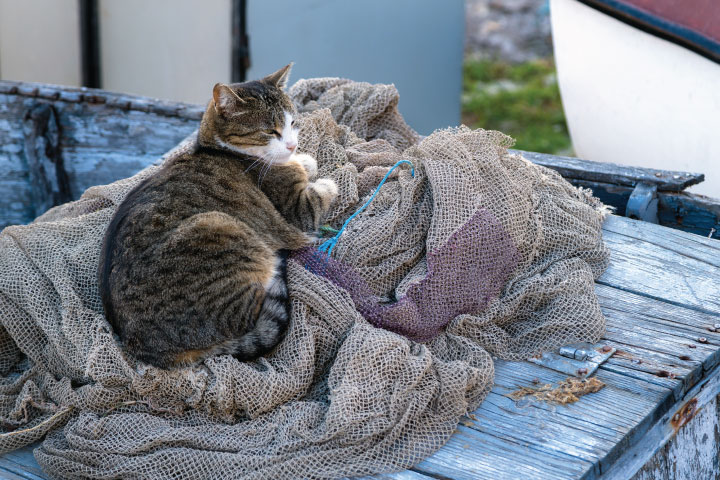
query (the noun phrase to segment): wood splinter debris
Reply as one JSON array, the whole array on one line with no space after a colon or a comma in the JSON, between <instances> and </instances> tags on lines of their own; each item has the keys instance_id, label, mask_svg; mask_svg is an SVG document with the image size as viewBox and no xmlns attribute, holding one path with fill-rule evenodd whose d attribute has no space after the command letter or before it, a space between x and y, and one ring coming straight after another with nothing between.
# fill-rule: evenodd
<instances>
[{"instance_id":1,"label":"wood splinter debris","mask_svg":"<svg viewBox=\"0 0 720 480\"><path fill-rule=\"evenodd\" d=\"M519 400L527 396L531 396L537 400L544 401L549 403L565 405L578 401L580 397L589 393L595 393L602 389L606 384L595 377L581 379L570 377L560 382L555 388L550 384L545 384L536 388L534 387L522 387L515 391L511 392L508 396L514 400Z\"/></svg>"}]
</instances>

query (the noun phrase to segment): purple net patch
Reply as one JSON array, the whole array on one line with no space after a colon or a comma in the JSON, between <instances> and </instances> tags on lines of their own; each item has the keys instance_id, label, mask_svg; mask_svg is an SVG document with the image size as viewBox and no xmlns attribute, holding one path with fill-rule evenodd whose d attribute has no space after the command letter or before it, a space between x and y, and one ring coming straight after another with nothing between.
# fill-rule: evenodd
<instances>
[{"instance_id":1,"label":"purple net patch","mask_svg":"<svg viewBox=\"0 0 720 480\"><path fill-rule=\"evenodd\" d=\"M519 263L519 254L510 236L496 218L487 210L481 209L464 225L454 233L445 244L433 251L427 253L427 275L420 281L411 286L404 297L392 304L380 303L368 285L353 268L327 256L315 248L309 247L295 252L291 258L313 273L329 280L349 293L357 309L371 324L403 335L413 340L421 342L427 341L438 335L451 320L461 314L478 314L498 295Z\"/></svg>"}]
</instances>

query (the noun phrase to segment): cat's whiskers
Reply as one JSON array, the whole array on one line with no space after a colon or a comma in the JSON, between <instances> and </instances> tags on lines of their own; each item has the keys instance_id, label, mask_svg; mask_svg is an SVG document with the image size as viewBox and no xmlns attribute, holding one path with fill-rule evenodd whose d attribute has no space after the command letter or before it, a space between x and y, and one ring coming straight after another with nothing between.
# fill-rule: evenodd
<instances>
[{"instance_id":1,"label":"cat's whiskers","mask_svg":"<svg viewBox=\"0 0 720 480\"><path fill-rule=\"evenodd\" d=\"M277 158L277 154L272 154L270 157L270 162L266 162L266 166L262 169L258 178L258 187L261 187L262 183L262 182L267 174L270 170L274 162Z\"/></svg>"},{"instance_id":2,"label":"cat's whiskers","mask_svg":"<svg viewBox=\"0 0 720 480\"><path fill-rule=\"evenodd\" d=\"M260 156L244 171L246 173L259 163L262 162L264 163L264 159L265 161L271 153L267 153Z\"/></svg>"}]
</instances>

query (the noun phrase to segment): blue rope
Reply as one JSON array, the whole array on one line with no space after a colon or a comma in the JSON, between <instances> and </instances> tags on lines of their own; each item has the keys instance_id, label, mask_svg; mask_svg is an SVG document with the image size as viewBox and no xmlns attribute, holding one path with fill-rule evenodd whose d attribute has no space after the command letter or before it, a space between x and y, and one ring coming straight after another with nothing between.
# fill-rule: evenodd
<instances>
[{"instance_id":1,"label":"blue rope","mask_svg":"<svg viewBox=\"0 0 720 480\"><path fill-rule=\"evenodd\" d=\"M409 160L400 160L387 172L370 198L354 213L346 220L336 235L322 243L318 248L318 250L325 253L329 258L340 237L351 220L363 211L372 201L378 193L380 189L392 172L401 164L406 163L411 166L411 175L414 179L414 166Z\"/></svg>"}]
</instances>

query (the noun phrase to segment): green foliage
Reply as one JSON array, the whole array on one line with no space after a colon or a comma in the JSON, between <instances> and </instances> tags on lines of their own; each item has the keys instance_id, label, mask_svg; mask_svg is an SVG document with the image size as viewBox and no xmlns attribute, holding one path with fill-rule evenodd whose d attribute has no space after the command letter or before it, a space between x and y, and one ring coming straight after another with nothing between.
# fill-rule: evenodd
<instances>
[{"instance_id":1,"label":"green foliage","mask_svg":"<svg viewBox=\"0 0 720 480\"><path fill-rule=\"evenodd\" d=\"M515 65L497 61L467 59L464 65L462 106L463 114L463 123L474 128L481 128L501 131L516 139L515 148L546 153L572 154L572 148L566 124L552 59L538 60Z\"/></svg>"}]
</instances>

